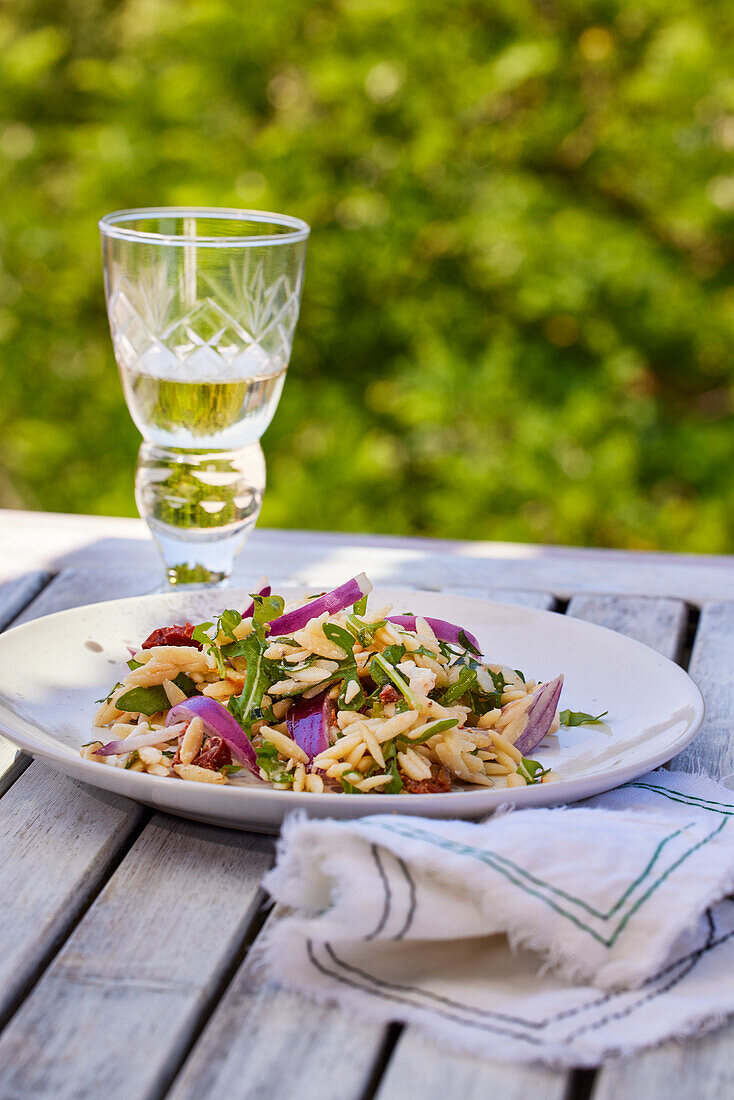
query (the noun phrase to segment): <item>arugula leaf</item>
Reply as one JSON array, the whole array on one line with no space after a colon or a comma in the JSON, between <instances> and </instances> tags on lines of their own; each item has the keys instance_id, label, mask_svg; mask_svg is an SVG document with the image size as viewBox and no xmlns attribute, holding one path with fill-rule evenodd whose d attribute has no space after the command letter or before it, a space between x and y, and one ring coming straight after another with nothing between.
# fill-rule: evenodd
<instances>
[{"instance_id":1,"label":"arugula leaf","mask_svg":"<svg viewBox=\"0 0 734 1100\"><path fill-rule=\"evenodd\" d=\"M411 738L408 733L399 735L396 739L401 746L405 745L410 746L424 743L435 735L446 731L458 725L458 719L443 719L431 724L419 737Z\"/></svg>"},{"instance_id":2,"label":"arugula leaf","mask_svg":"<svg viewBox=\"0 0 734 1100\"><path fill-rule=\"evenodd\" d=\"M603 718L608 714L607 710L596 717L584 712L576 712L569 710L564 710L559 713L560 723L567 727L574 727L589 724L600 723Z\"/></svg>"},{"instance_id":3,"label":"arugula leaf","mask_svg":"<svg viewBox=\"0 0 734 1100\"><path fill-rule=\"evenodd\" d=\"M326 622L322 627L325 636L336 645L344 651L345 657L353 656L354 637L349 632L339 625Z\"/></svg>"},{"instance_id":4,"label":"arugula leaf","mask_svg":"<svg viewBox=\"0 0 734 1100\"><path fill-rule=\"evenodd\" d=\"M383 650L382 655L386 661L395 666L403 660L406 654L406 648L401 644L392 644Z\"/></svg>"},{"instance_id":5,"label":"arugula leaf","mask_svg":"<svg viewBox=\"0 0 734 1100\"><path fill-rule=\"evenodd\" d=\"M379 620L368 624L356 615L350 615L347 619L347 626L354 632L357 639L363 646L371 645L377 632L386 625L387 620Z\"/></svg>"},{"instance_id":6,"label":"arugula leaf","mask_svg":"<svg viewBox=\"0 0 734 1100\"><path fill-rule=\"evenodd\" d=\"M129 769L140 759L138 751L134 750L130 755L124 765L125 770Z\"/></svg>"},{"instance_id":7,"label":"arugula leaf","mask_svg":"<svg viewBox=\"0 0 734 1100\"><path fill-rule=\"evenodd\" d=\"M223 775L228 776L236 773L242 770L240 765L229 764L231 765L226 765L219 769Z\"/></svg>"},{"instance_id":8,"label":"arugula leaf","mask_svg":"<svg viewBox=\"0 0 734 1100\"><path fill-rule=\"evenodd\" d=\"M251 635L236 644L237 656L244 656L247 662L247 672L246 681L240 696L231 696L227 707L249 736L256 711L261 705L262 698L268 687L278 679L277 666L263 655L271 642L266 637L268 623L282 615L284 601L282 597L275 595L265 597L254 594L253 599L255 605L252 620L253 629Z\"/></svg>"},{"instance_id":9,"label":"arugula leaf","mask_svg":"<svg viewBox=\"0 0 734 1100\"><path fill-rule=\"evenodd\" d=\"M522 671L518 669L513 670L515 671L516 675L520 678L523 683L526 683L526 678Z\"/></svg>"},{"instance_id":10,"label":"arugula leaf","mask_svg":"<svg viewBox=\"0 0 734 1100\"><path fill-rule=\"evenodd\" d=\"M355 616L363 617L366 612L368 597L365 595L353 605L353 611Z\"/></svg>"},{"instance_id":11,"label":"arugula leaf","mask_svg":"<svg viewBox=\"0 0 734 1100\"><path fill-rule=\"evenodd\" d=\"M135 659L131 658L127 663L128 668L132 671L138 668L142 667L142 663L135 660Z\"/></svg>"},{"instance_id":12,"label":"arugula leaf","mask_svg":"<svg viewBox=\"0 0 734 1100\"><path fill-rule=\"evenodd\" d=\"M237 611L232 609L228 609L223 611L218 620L218 633L221 633L231 638L233 642L236 641L234 631L238 627L242 620L242 615Z\"/></svg>"},{"instance_id":13,"label":"arugula leaf","mask_svg":"<svg viewBox=\"0 0 734 1100\"><path fill-rule=\"evenodd\" d=\"M192 633L192 639L204 645L210 642L211 640L208 635L207 631L213 627L214 623L212 622L204 622L195 627Z\"/></svg>"},{"instance_id":14,"label":"arugula leaf","mask_svg":"<svg viewBox=\"0 0 734 1100\"><path fill-rule=\"evenodd\" d=\"M387 661L383 654L375 654L369 665L370 674L376 685L382 686L389 681L397 688L413 709L419 710L419 704L409 685L396 668ZM401 647L388 647L392 648L403 648Z\"/></svg>"},{"instance_id":15,"label":"arugula leaf","mask_svg":"<svg viewBox=\"0 0 734 1100\"><path fill-rule=\"evenodd\" d=\"M345 774L340 775L340 781L344 792L350 794L361 794L366 793L362 791L346 778ZM350 772L346 774L354 776L358 776L360 780L363 778L362 773Z\"/></svg>"},{"instance_id":16,"label":"arugula leaf","mask_svg":"<svg viewBox=\"0 0 734 1100\"><path fill-rule=\"evenodd\" d=\"M459 640L464 649L478 656L481 656L481 652L468 638L464 630L460 630L459 635Z\"/></svg>"},{"instance_id":17,"label":"arugula leaf","mask_svg":"<svg viewBox=\"0 0 734 1100\"><path fill-rule=\"evenodd\" d=\"M115 702L116 709L141 713L149 716L153 714L171 709L171 704L162 685L156 685L149 687L133 687L118 698ZM196 684L184 673L180 673L173 682L188 696L197 694Z\"/></svg>"},{"instance_id":18,"label":"arugula leaf","mask_svg":"<svg viewBox=\"0 0 734 1100\"><path fill-rule=\"evenodd\" d=\"M252 618L253 628L253 634L262 629L264 635L265 629L268 624L281 616L285 605L284 598L276 594L265 597L256 594L252 597L255 606Z\"/></svg>"},{"instance_id":19,"label":"arugula leaf","mask_svg":"<svg viewBox=\"0 0 734 1100\"><path fill-rule=\"evenodd\" d=\"M397 763L397 753L395 743L391 742L388 748L383 748L383 753L386 763L385 771L392 776L391 781L382 788L383 792L387 794L397 794L404 789L404 783L399 773Z\"/></svg>"},{"instance_id":20,"label":"arugula leaf","mask_svg":"<svg viewBox=\"0 0 734 1100\"><path fill-rule=\"evenodd\" d=\"M459 672L459 677L457 681L446 689L442 697L442 705L449 705L455 702L468 692L472 688L477 686L477 679L476 670L464 665Z\"/></svg>"},{"instance_id":21,"label":"arugula leaf","mask_svg":"<svg viewBox=\"0 0 734 1100\"><path fill-rule=\"evenodd\" d=\"M516 771L526 780L528 785L534 785L540 783L542 779L551 769L543 766L540 762L523 757Z\"/></svg>"},{"instance_id":22,"label":"arugula leaf","mask_svg":"<svg viewBox=\"0 0 734 1100\"><path fill-rule=\"evenodd\" d=\"M192 633L192 638L200 643L206 652L213 656L216 662L218 671L220 678L224 678L225 674L225 667L223 658L219 648L209 636L208 631L215 625L211 622L197 624Z\"/></svg>"},{"instance_id":23,"label":"arugula leaf","mask_svg":"<svg viewBox=\"0 0 734 1100\"><path fill-rule=\"evenodd\" d=\"M256 750L256 763L266 774L271 782L282 783L293 783L293 775L285 770L285 764L279 759L277 747L268 742L264 742L261 747Z\"/></svg>"}]
</instances>

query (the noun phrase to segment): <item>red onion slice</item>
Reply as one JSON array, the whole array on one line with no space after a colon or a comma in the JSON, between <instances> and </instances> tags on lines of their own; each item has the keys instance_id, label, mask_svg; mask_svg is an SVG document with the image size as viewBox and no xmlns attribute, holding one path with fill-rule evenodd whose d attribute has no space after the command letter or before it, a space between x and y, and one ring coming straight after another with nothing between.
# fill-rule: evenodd
<instances>
[{"instance_id":1,"label":"red onion slice","mask_svg":"<svg viewBox=\"0 0 734 1100\"><path fill-rule=\"evenodd\" d=\"M324 613L334 614L351 606L372 591L372 586L365 574L361 573L337 588L274 620L269 625L270 636L290 635L306 626L308 622Z\"/></svg>"},{"instance_id":2,"label":"red onion slice","mask_svg":"<svg viewBox=\"0 0 734 1100\"><path fill-rule=\"evenodd\" d=\"M259 769L257 765L255 750L239 724L226 707L216 700L202 695L189 698L173 707L168 713L166 721L167 725L183 721L188 722L195 717L201 717L206 733L221 737L226 743L237 760L246 766L259 778Z\"/></svg>"},{"instance_id":3,"label":"red onion slice","mask_svg":"<svg viewBox=\"0 0 734 1100\"><path fill-rule=\"evenodd\" d=\"M313 698L306 700L301 698L292 705L288 712L286 721L289 735L309 757L309 763L316 756L329 747L329 733L334 712L334 701L329 698L328 690Z\"/></svg>"},{"instance_id":4,"label":"red onion slice","mask_svg":"<svg viewBox=\"0 0 734 1100\"><path fill-rule=\"evenodd\" d=\"M254 599L244 611L243 610L242 617L244 619L251 618L254 613L255 607ZM271 593L271 587L268 583L257 590L257 594L262 597L268 597ZM262 584L263 579L258 583Z\"/></svg>"},{"instance_id":5,"label":"red onion slice","mask_svg":"<svg viewBox=\"0 0 734 1100\"><path fill-rule=\"evenodd\" d=\"M174 738L185 728L183 722L178 725L156 730L150 730L145 733L135 734L130 734L127 738L110 742L97 751L98 755L106 756L127 753L143 747L161 745Z\"/></svg>"},{"instance_id":6,"label":"red onion slice","mask_svg":"<svg viewBox=\"0 0 734 1100\"><path fill-rule=\"evenodd\" d=\"M563 684L563 674L543 685L534 692L532 700L526 712L527 722L523 731L515 743L515 747L525 757L537 747L547 734L554 720Z\"/></svg>"},{"instance_id":7,"label":"red onion slice","mask_svg":"<svg viewBox=\"0 0 734 1100\"><path fill-rule=\"evenodd\" d=\"M465 648L460 638L462 633L471 646L475 647L477 653L481 655L481 648L477 639L472 633L462 627L443 620L425 616L419 616L425 620L431 628L438 639L449 644ZM410 615L397 615L388 617L388 621L400 626L409 631L415 632L416 626L416 616Z\"/></svg>"}]
</instances>

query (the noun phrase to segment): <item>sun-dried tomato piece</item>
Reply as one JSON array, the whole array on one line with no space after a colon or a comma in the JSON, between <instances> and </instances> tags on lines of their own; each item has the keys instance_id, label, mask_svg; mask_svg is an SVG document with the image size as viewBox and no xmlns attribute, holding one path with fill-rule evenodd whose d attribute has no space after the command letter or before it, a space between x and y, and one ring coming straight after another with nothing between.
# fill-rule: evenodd
<instances>
[{"instance_id":1,"label":"sun-dried tomato piece","mask_svg":"<svg viewBox=\"0 0 734 1100\"><path fill-rule=\"evenodd\" d=\"M417 794L446 793L451 790L451 779L448 770L444 767L433 765L431 778L418 781L410 778L401 773L404 784L404 788L407 793Z\"/></svg>"},{"instance_id":2,"label":"sun-dried tomato piece","mask_svg":"<svg viewBox=\"0 0 734 1100\"><path fill-rule=\"evenodd\" d=\"M141 649L147 649L159 646L189 646L201 650L202 644L193 639L194 624L188 622L184 625L175 625L158 628L152 632L142 645Z\"/></svg>"},{"instance_id":3,"label":"sun-dried tomato piece","mask_svg":"<svg viewBox=\"0 0 734 1100\"><path fill-rule=\"evenodd\" d=\"M219 735L205 735L200 751L191 763L200 767L216 770L233 763L230 750L226 742ZM186 731L184 730L179 736L175 754L171 762L172 766L181 763L180 748Z\"/></svg>"},{"instance_id":4,"label":"sun-dried tomato piece","mask_svg":"<svg viewBox=\"0 0 734 1100\"><path fill-rule=\"evenodd\" d=\"M397 702L401 697L401 695L393 685L387 683L381 690L379 696L383 705L393 702Z\"/></svg>"},{"instance_id":5,"label":"sun-dried tomato piece","mask_svg":"<svg viewBox=\"0 0 734 1100\"><path fill-rule=\"evenodd\" d=\"M228 745L222 738L216 735L210 735L204 739L202 748L193 763L201 767L216 770L233 763L231 753Z\"/></svg>"}]
</instances>

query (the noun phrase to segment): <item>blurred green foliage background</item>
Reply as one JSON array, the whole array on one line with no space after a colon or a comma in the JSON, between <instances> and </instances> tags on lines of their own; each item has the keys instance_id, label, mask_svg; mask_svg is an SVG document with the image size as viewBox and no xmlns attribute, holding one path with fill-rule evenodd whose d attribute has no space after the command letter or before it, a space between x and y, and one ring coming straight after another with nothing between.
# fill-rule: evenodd
<instances>
[{"instance_id":1,"label":"blurred green foliage background","mask_svg":"<svg viewBox=\"0 0 734 1100\"><path fill-rule=\"evenodd\" d=\"M264 439L270 479L261 524L284 526L710 551L734 551L734 288L731 282L734 198L734 9L728 0L106 0L7 0L0 11L0 505L135 515L131 481L139 439L122 400L105 317L96 219L108 210L148 204L230 205L293 212L312 224L305 292L290 372L275 421Z\"/></svg>"}]
</instances>

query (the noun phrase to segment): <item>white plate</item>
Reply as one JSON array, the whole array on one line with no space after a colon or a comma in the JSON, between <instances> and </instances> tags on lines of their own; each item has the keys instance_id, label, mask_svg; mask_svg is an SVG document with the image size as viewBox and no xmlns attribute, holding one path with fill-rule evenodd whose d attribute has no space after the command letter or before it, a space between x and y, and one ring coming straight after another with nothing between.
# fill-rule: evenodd
<instances>
[{"instance_id":1,"label":"white plate","mask_svg":"<svg viewBox=\"0 0 734 1100\"><path fill-rule=\"evenodd\" d=\"M409 590L378 589L371 597L372 607L391 602L396 610L427 614L460 623L478 636L488 660L521 669L530 677L544 682L562 672L566 675L560 707L596 714L608 709L608 724L563 729L532 754L559 774L559 782L499 791L479 788L445 794L393 795L298 794L258 787L214 786L133 772L81 759L78 748L91 739L91 720L96 703L122 675L129 645L136 646L156 627L176 622L211 620L225 607L243 608L249 601L248 593L231 590L146 596L85 606L38 619L0 635L0 728L14 743L68 775L172 813L216 824L260 831L276 831L287 811L304 808L311 816L342 818L389 812L472 819L486 815L499 805L538 806L578 800L619 785L670 759L690 742L703 719L704 707L700 692L683 670L654 651L619 634L568 616L469 598ZM300 590L284 590L285 597L298 598Z\"/></svg>"}]
</instances>

